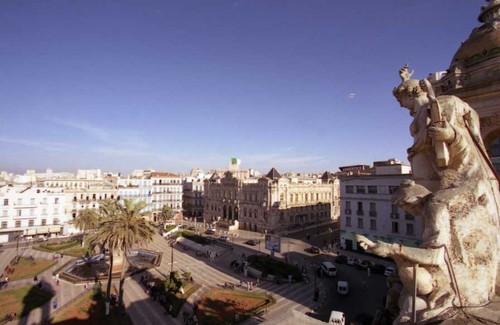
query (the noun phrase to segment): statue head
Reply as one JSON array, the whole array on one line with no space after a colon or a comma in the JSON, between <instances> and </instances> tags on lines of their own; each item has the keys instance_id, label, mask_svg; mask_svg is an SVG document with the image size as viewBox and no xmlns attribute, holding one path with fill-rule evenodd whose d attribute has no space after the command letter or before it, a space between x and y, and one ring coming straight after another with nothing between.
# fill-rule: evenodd
<instances>
[{"instance_id":1,"label":"statue head","mask_svg":"<svg viewBox=\"0 0 500 325\"><path fill-rule=\"evenodd\" d=\"M411 104L407 103L413 101L417 98L425 94L425 93L420 86L419 80L414 79L410 79L414 72L414 71L409 72L409 68L408 64L404 64L406 65L399 70L399 74L402 80L401 84L393 89L393 94L396 98L402 107L412 109Z\"/></svg>"},{"instance_id":2,"label":"statue head","mask_svg":"<svg viewBox=\"0 0 500 325\"><path fill-rule=\"evenodd\" d=\"M421 215L425 204L425 198L431 193L428 189L421 185L416 184L414 180L404 180L401 185L396 191L393 195L392 200L392 204L396 205L402 209L406 212L411 214L417 216Z\"/></svg>"}]
</instances>

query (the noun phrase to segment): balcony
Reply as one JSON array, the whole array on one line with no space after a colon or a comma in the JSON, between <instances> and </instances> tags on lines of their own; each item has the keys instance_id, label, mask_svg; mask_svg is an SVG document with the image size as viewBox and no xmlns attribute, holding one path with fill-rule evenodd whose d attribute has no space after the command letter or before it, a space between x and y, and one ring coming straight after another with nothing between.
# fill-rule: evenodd
<instances>
[{"instance_id":1,"label":"balcony","mask_svg":"<svg viewBox=\"0 0 500 325\"><path fill-rule=\"evenodd\" d=\"M356 213L358 216L363 216L364 215L364 211L362 210L357 210Z\"/></svg>"},{"instance_id":2,"label":"balcony","mask_svg":"<svg viewBox=\"0 0 500 325\"><path fill-rule=\"evenodd\" d=\"M369 211L369 216L372 217L376 217L377 216L377 212L375 211Z\"/></svg>"},{"instance_id":3,"label":"balcony","mask_svg":"<svg viewBox=\"0 0 500 325\"><path fill-rule=\"evenodd\" d=\"M399 213L391 213L391 219L399 219Z\"/></svg>"},{"instance_id":4,"label":"balcony","mask_svg":"<svg viewBox=\"0 0 500 325\"><path fill-rule=\"evenodd\" d=\"M345 209L345 214L347 215L351 215L352 213L351 209Z\"/></svg>"}]
</instances>

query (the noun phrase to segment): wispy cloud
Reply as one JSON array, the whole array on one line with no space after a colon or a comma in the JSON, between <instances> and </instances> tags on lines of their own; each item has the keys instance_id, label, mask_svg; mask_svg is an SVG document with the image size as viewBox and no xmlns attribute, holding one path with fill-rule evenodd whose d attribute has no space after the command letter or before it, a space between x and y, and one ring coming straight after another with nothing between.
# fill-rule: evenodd
<instances>
[{"instance_id":1,"label":"wispy cloud","mask_svg":"<svg viewBox=\"0 0 500 325\"><path fill-rule=\"evenodd\" d=\"M315 155L303 155L294 153L293 150L287 150L276 153L258 154L242 157L243 162L248 166L261 166L261 168L270 168L272 167L288 169L289 170L306 168L312 166L316 166L329 161L326 157Z\"/></svg>"},{"instance_id":2,"label":"wispy cloud","mask_svg":"<svg viewBox=\"0 0 500 325\"><path fill-rule=\"evenodd\" d=\"M348 94L347 97L349 99L354 99L356 95L356 93L352 92Z\"/></svg>"},{"instance_id":3,"label":"wispy cloud","mask_svg":"<svg viewBox=\"0 0 500 325\"><path fill-rule=\"evenodd\" d=\"M6 137L0 137L0 142L13 144L26 146L31 147L35 147L44 150L56 151L60 151L72 147L68 144L59 142L53 142L45 141L37 139L20 139L18 138L14 139Z\"/></svg>"},{"instance_id":4,"label":"wispy cloud","mask_svg":"<svg viewBox=\"0 0 500 325\"><path fill-rule=\"evenodd\" d=\"M101 142L102 144L116 148L144 148L148 147L147 142L143 137L142 134L134 130L128 129L118 129L101 127L84 121L79 121L60 119L49 119L54 123L70 128L75 129Z\"/></svg>"}]
</instances>

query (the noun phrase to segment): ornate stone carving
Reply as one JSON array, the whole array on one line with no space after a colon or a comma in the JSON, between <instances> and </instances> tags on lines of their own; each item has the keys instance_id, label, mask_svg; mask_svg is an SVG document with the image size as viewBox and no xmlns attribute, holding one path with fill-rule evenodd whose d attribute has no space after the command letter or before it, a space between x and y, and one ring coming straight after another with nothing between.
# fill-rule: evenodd
<instances>
[{"instance_id":1,"label":"ornate stone carving","mask_svg":"<svg viewBox=\"0 0 500 325\"><path fill-rule=\"evenodd\" d=\"M499 184L495 177L480 135L478 114L466 103L454 96L442 96L435 98L427 80L419 81L406 78L401 71L409 70L406 65L400 72L403 82L393 91L402 107L408 108L413 119L409 129L415 143L408 149L414 181L404 182L393 196L393 203L412 215L419 216L423 222L423 243L419 249L379 241L374 242L363 236L358 236L359 244L368 251L380 256L391 257L396 262L403 287L399 301L400 312L394 324L412 322L414 307L416 312L416 323L423 324L450 317L459 313L465 313L463 307L473 307L485 305L494 297L499 246L499 213L500 201ZM439 144L443 144L449 158L444 164L439 160ZM439 109L440 120L431 117L432 109Z\"/></svg>"}]
</instances>

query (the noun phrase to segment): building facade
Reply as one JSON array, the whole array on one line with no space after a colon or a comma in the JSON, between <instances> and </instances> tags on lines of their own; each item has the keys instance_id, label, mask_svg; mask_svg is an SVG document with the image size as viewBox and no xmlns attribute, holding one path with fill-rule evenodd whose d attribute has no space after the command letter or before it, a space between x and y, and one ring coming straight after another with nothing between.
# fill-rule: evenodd
<instances>
[{"instance_id":1,"label":"building facade","mask_svg":"<svg viewBox=\"0 0 500 325\"><path fill-rule=\"evenodd\" d=\"M260 232L276 232L283 231L292 227L331 221L337 218L339 209L338 201L339 193L339 181L333 177L320 178L308 177L283 177L273 168L265 177L242 179L235 178L230 172L226 172L222 178L217 173L205 182L204 218L206 222L217 222L222 225L236 225L241 229Z\"/></svg>"},{"instance_id":2,"label":"building facade","mask_svg":"<svg viewBox=\"0 0 500 325\"><path fill-rule=\"evenodd\" d=\"M371 175L360 175L344 176L340 178L340 243L343 248L351 250L363 250L357 244L355 236L361 234L373 240L380 240L392 243L401 243L408 246L418 247L421 242L422 225L421 220L405 212L391 203L393 193L397 190L403 180L412 179L409 166L391 160L387 162L375 162Z\"/></svg>"},{"instance_id":3,"label":"building facade","mask_svg":"<svg viewBox=\"0 0 500 325\"><path fill-rule=\"evenodd\" d=\"M63 225L69 221L65 209L66 196L62 188L46 188L34 186L19 186L9 185L0 188L0 242L5 242L12 240L19 235L28 238L35 236L49 236L63 233Z\"/></svg>"},{"instance_id":4,"label":"building facade","mask_svg":"<svg viewBox=\"0 0 500 325\"><path fill-rule=\"evenodd\" d=\"M182 213L182 200L183 190L182 179L179 175L171 173L152 172L150 178L152 182L152 192L151 203L153 216L153 219L156 219L164 206L168 207L175 213Z\"/></svg>"}]
</instances>

